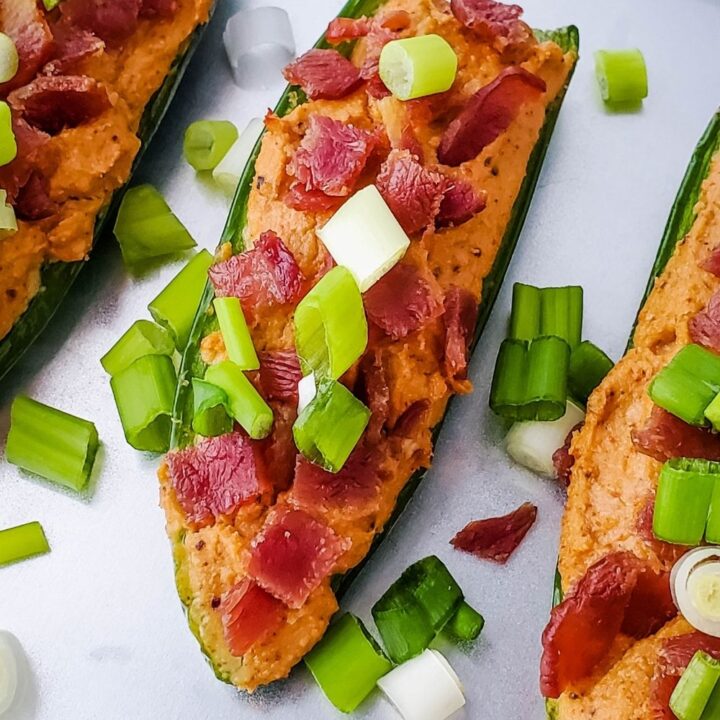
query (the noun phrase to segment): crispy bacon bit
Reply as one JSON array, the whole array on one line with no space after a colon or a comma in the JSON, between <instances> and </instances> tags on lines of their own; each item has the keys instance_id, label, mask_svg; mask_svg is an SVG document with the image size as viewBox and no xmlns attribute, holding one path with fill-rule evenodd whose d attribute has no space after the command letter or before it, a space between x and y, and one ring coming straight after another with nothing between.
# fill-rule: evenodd
<instances>
[{"instance_id":1,"label":"crispy bacon bit","mask_svg":"<svg viewBox=\"0 0 720 720\"><path fill-rule=\"evenodd\" d=\"M543 634L543 654L541 662L541 691L545 697L556 698L564 691L590 675L597 664L605 657L615 638L622 631L639 639L653 633L677 612L671 598L668 573L656 574L642 561L629 552L622 551L609 554L591 566L583 577L561 603L552 610L550 620Z\"/></svg>"},{"instance_id":2,"label":"crispy bacon bit","mask_svg":"<svg viewBox=\"0 0 720 720\"><path fill-rule=\"evenodd\" d=\"M700 267L718 277L720 277L720 246L716 246L711 252L700 264Z\"/></svg>"},{"instance_id":3,"label":"crispy bacon bit","mask_svg":"<svg viewBox=\"0 0 720 720\"><path fill-rule=\"evenodd\" d=\"M366 437L370 443L376 443L380 441L382 433L389 416L390 392L381 349L376 347L368 352L361 361L360 372L361 387L359 395L372 412L366 431Z\"/></svg>"},{"instance_id":4,"label":"crispy bacon bit","mask_svg":"<svg viewBox=\"0 0 720 720\"><path fill-rule=\"evenodd\" d=\"M378 100L388 97L392 94L386 86L378 74L376 73L367 81L366 90L367 94L371 97Z\"/></svg>"},{"instance_id":5,"label":"crispy bacon bit","mask_svg":"<svg viewBox=\"0 0 720 720\"><path fill-rule=\"evenodd\" d=\"M573 465L574 467L575 457L570 452L571 443L575 433L583 427L582 421L573 427L566 437L563 445L553 453L552 459L555 472L555 478L564 484L565 488L569 486Z\"/></svg>"},{"instance_id":6,"label":"crispy bacon bit","mask_svg":"<svg viewBox=\"0 0 720 720\"><path fill-rule=\"evenodd\" d=\"M289 165L288 172L296 178L298 184L308 191L318 190L328 195L336 197L344 197L350 194L369 157L377 143L377 136L370 132L363 130L326 116L312 115L309 121L309 127Z\"/></svg>"},{"instance_id":7,"label":"crispy bacon bit","mask_svg":"<svg viewBox=\"0 0 720 720\"><path fill-rule=\"evenodd\" d=\"M365 36L369 33L371 26L371 20L364 16L356 19L340 17L331 21L328 26L325 37L326 41L331 44L338 44Z\"/></svg>"},{"instance_id":8,"label":"crispy bacon bit","mask_svg":"<svg viewBox=\"0 0 720 720\"><path fill-rule=\"evenodd\" d=\"M283 351L267 351L258 353L260 364L259 376L263 394L266 399L297 402L298 398L298 383L302 377L299 360L295 350L285 350Z\"/></svg>"},{"instance_id":9,"label":"crispy bacon bit","mask_svg":"<svg viewBox=\"0 0 720 720\"><path fill-rule=\"evenodd\" d=\"M448 184L442 200L435 224L440 227L461 225L486 208L487 195L485 192L477 193L470 183L460 180L448 178Z\"/></svg>"},{"instance_id":10,"label":"crispy bacon bit","mask_svg":"<svg viewBox=\"0 0 720 720\"><path fill-rule=\"evenodd\" d=\"M140 17L153 19L155 18L168 19L173 17L177 11L178 7L178 0L142 0L140 11L139 13Z\"/></svg>"},{"instance_id":11,"label":"crispy bacon bit","mask_svg":"<svg viewBox=\"0 0 720 720\"><path fill-rule=\"evenodd\" d=\"M271 489L259 445L239 431L230 434L201 440L197 445L169 453L166 458L172 485L179 503L183 509L189 522L199 527L210 524L219 516L233 514L242 504L255 500Z\"/></svg>"},{"instance_id":12,"label":"crispy bacon bit","mask_svg":"<svg viewBox=\"0 0 720 720\"><path fill-rule=\"evenodd\" d=\"M36 0L4 0L0 5L0 29L14 41L19 57L19 65L17 73L10 81L0 84L0 97L4 97L12 90L22 86L34 78L38 71L52 56L55 49L51 29L39 8Z\"/></svg>"},{"instance_id":13,"label":"crispy bacon bit","mask_svg":"<svg viewBox=\"0 0 720 720\"><path fill-rule=\"evenodd\" d=\"M296 451L292 430L297 414L296 404L276 402L271 401L274 417L273 426L270 435L260 442L268 476L271 480L275 493L280 492L288 489L292 483L295 469Z\"/></svg>"},{"instance_id":14,"label":"crispy bacon bit","mask_svg":"<svg viewBox=\"0 0 720 720\"><path fill-rule=\"evenodd\" d=\"M397 264L366 292L364 296L365 309L370 320L387 334L394 339L402 338L424 326L428 321L440 315L444 308L434 289L413 264L401 263Z\"/></svg>"},{"instance_id":15,"label":"crispy bacon bit","mask_svg":"<svg viewBox=\"0 0 720 720\"><path fill-rule=\"evenodd\" d=\"M141 7L141 0L64 0L60 5L61 13L72 25L91 32L102 39L110 46L116 46L120 45L133 34L136 28Z\"/></svg>"},{"instance_id":16,"label":"crispy bacon bit","mask_svg":"<svg viewBox=\"0 0 720 720\"><path fill-rule=\"evenodd\" d=\"M282 625L285 615L285 609L282 603L249 579L244 579L235 585L222 596L219 608L225 638L231 653L235 656L242 656L253 646L266 640Z\"/></svg>"},{"instance_id":17,"label":"crispy bacon bit","mask_svg":"<svg viewBox=\"0 0 720 720\"><path fill-rule=\"evenodd\" d=\"M0 187L6 190L9 203L14 204L18 195L22 189L29 181L32 175L36 170L36 165L40 157L44 145L49 139L48 135L32 127L13 113L13 130L18 148L16 158L10 163L0 168Z\"/></svg>"},{"instance_id":18,"label":"crispy bacon bit","mask_svg":"<svg viewBox=\"0 0 720 720\"><path fill-rule=\"evenodd\" d=\"M209 276L218 297L232 296L240 299L246 314L252 316L256 308L279 304L293 303L301 296L304 279L295 258L282 241L273 231L264 232L252 249L232 257L210 268Z\"/></svg>"},{"instance_id":19,"label":"crispy bacon bit","mask_svg":"<svg viewBox=\"0 0 720 720\"><path fill-rule=\"evenodd\" d=\"M705 309L697 314L689 320L688 326L691 339L695 342L709 349L720 353L720 292L716 292L709 301Z\"/></svg>"},{"instance_id":20,"label":"crispy bacon bit","mask_svg":"<svg viewBox=\"0 0 720 720\"><path fill-rule=\"evenodd\" d=\"M644 428L632 430L632 442L639 451L661 462L678 457L701 458L716 461L720 460L720 437L707 429L691 426L661 408L654 406L650 417Z\"/></svg>"},{"instance_id":21,"label":"crispy bacon bit","mask_svg":"<svg viewBox=\"0 0 720 720\"><path fill-rule=\"evenodd\" d=\"M438 158L441 163L452 166L456 166L473 159L507 129L516 117L523 104L540 98L546 89L545 81L521 67L509 67L502 71L495 79L475 93L467 102L463 110L449 125L442 136L438 152Z\"/></svg>"},{"instance_id":22,"label":"crispy bacon bit","mask_svg":"<svg viewBox=\"0 0 720 720\"><path fill-rule=\"evenodd\" d=\"M468 349L474 333L477 316L477 301L473 294L466 290L452 285L447 291L444 302L444 311L445 339L443 365L443 370L446 378L455 386L458 391L467 389L464 382L467 377Z\"/></svg>"},{"instance_id":23,"label":"crispy bacon bit","mask_svg":"<svg viewBox=\"0 0 720 720\"><path fill-rule=\"evenodd\" d=\"M336 561L349 547L349 541L339 537L331 529L302 510L282 510L277 512L253 541L248 571L260 586L292 608L300 608L312 591L316 589L331 571Z\"/></svg>"},{"instance_id":24,"label":"crispy bacon bit","mask_svg":"<svg viewBox=\"0 0 720 720\"><path fill-rule=\"evenodd\" d=\"M67 74L85 59L101 53L105 47L104 41L91 32L72 26L66 19L55 23L52 30L56 48L53 60L44 66L43 73L49 75L60 75Z\"/></svg>"},{"instance_id":25,"label":"crispy bacon bit","mask_svg":"<svg viewBox=\"0 0 720 720\"><path fill-rule=\"evenodd\" d=\"M311 49L284 68L283 75L288 82L300 86L310 99L336 99L343 98L355 89L361 82L360 71L345 57L335 50L329 49Z\"/></svg>"},{"instance_id":26,"label":"crispy bacon bit","mask_svg":"<svg viewBox=\"0 0 720 720\"><path fill-rule=\"evenodd\" d=\"M13 109L21 115L23 119L31 125L51 135L55 135L65 128L72 128L93 119L110 107L110 102L105 88L92 78L85 76L40 76L27 85L11 93L8 100Z\"/></svg>"},{"instance_id":27,"label":"crispy bacon bit","mask_svg":"<svg viewBox=\"0 0 720 720\"><path fill-rule=\"evenodd\" d=\"M295 182L285 195L283 199L286 205L294 210L310 212L324 212L334 210L342 203L343 198L337 197L333 197L319 190L307 190L301 185Z\"/></svg>"},{"instance_id":28,"label":"crispy bacon bit","mask_svg":"<svg viewBox=\"0 0 720 720\"><path fill-rule=\"evenodd\" d=\"M410 27L412 20L410 14L403 10L396 10L380 14L373 18L365 43L365 57L360 72L361 77L367 81L366 90L369 96L377 99L381 99L391 94L384 84L379 75L379 61L382 50L387 43L403 36L404 32Z\"/></svg>"},{"instance_id":29,"label":"crispy bacon bit","mask_svg":"<svg viewBox=\"0 0 720 720\"><path fill-rule=\"evenodd\" d=\"M479 558L492 560L502 564L506 562L519 545L536 520L537 514L537 507L527 501L514 511L502 517L490 518L471 522L452 539L451 543L455 548L472 554Z\"/></svg>"},{"instance_id":30,"label":"crispy bacon bit","mask_svg":"<svg viewBox=\"0 0 720 720\"><path fill-rule=\"evenodd\" d=\"M46 178L37 170L33 170L27 182L19 191L14 206L18 218L31 221L40 220L51 216L57 211L57 205L49 198L49 184Z\"/></svg>"}]
</instances>

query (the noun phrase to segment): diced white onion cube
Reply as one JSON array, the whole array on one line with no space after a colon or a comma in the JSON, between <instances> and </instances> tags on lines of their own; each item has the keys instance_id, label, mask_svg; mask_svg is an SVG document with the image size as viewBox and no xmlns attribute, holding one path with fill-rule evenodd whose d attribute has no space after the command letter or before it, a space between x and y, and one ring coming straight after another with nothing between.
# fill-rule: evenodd
<instances>
[{"instance_id":1,"label":"diced white onion cube","mask_svg":"<svg viewBox=\"0 0 720 720\"><path fill-rule=\"evenodd\" d=\"M418 656L400 665L379 680L378 685L405 720L444 720L465 705L465 699L461 682L445 658L436 650L428 649Z\"/></svg>"},{"instance_id":2,"label":"diced white onion cube","mask_svg":"<svg viewBox=\"0 0 720 720\"><path fill-rule=\"evenodd\" d=\"M362 293L366 291L402 258L410 244L410 240L375 186L370 185L356 193L345 202L324 226L318 230L317 234L337 264L350 269Z\"/></svg>"},{"instance_id":3,"label":"diced white onion cube","mask_svg":"<svg viewBox=\"0 0 720 720\"><path fill-rule=\"evenodd\" d=\"M316 394L316 385L314 375L315 374L311 373L308 375L303 377L298 384L298 416L306 406L307 407L314 398Z\"/></svg>"},{"instance_id":4,"label":"diced white onion cube","mask_svg":"<svg viewBox=\"0 0 720 720\"><path fill-rule=\"evenodd\" d=\"M562 447L568 434L576 425L584 420L585 414L583 410L572 402L568 401L565 414L559 419L552 421L528 421L516 422L510 429L506 437L505 443L507 452L513 460L532 471L551 478L554 477L553 455L556 450Z\"/></svg>"},{"instance_id":5,"label":"diced white onion cube","mask_svg":"<svg viewBox=\"0 0 720 720\"><path fill-rule=\"evenodd\" d=\"M258 118L252 118L220 162L214 169L212 174L215 181L227 195L233 196L241 177L249 160L256 143L263 130L263 121Z\"/></svg>"},{"instance_id":6,"label":"diced white onion cube","mask_svg":"<svg viewBox=\"0 0 720 720\"><path fill-rule=\"evenodd\" d=\"M14 702L19 684L19 672L18 663L14 647L17 641L8 632L0 631L0 716L2 716L10 709Z\"/></svg>"}]
</instances>

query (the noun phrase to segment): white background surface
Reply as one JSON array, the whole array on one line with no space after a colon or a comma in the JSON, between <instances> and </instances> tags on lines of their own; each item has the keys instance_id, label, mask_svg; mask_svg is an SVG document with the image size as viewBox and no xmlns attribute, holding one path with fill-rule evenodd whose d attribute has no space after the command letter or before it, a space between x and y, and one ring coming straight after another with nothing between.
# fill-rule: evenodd
<instances>
[{"instance_id":1,"label":"white background surface","mask_svg":"<svg viewBox=\"0 0 720 720\"><path fill-rule=\"evenodd\" d=\"M501 429L487 409L489 378L508 315L513 280L542 284L580 284L585 288L585 335L617 358L625 344L673 198L695 144L720 101L717 45L720 38L719 0L525 0L526 18L533 26L549 28L575 22L581 29L581 56L510 271L472 365L475 393L455 401L438 445L434 468L395 530L361 576L343 605L367 619L373 602L409 563L433 551L445 560L487 622L480 640L469 652L448 648L448 657L465 683L469 702L458 718L512 720L543 717L538 688L539 640L549 609L562 499L555 487L512 465L501 448ZM154 475L157 460L126 447L99 357L135 319L146 316L145 305L178 269L176 264L139 279L126 274L113 241L102 243L45 336L0 387L0 437L5 438L11 399L20 391L95 421L103 442L94 494L82 501L24 474L0 459L0 528L40 519L54 551L49 555L0 570L0 627L16 633L28 653L33 673L31 690L12 720L196 720L228 718L321 720L338 716L300 668L291 679L249 699L214 679L186 625L173 583L172 563ZM157 184L202 247L214 248L224 222L228 201L195 176L180 158L181 133L190 121L206 117L229 118L241 125L274 104L282 89L282 80L265 92L235 89L222 51L221 32L226 18L241 5L220 0L220 7L158 137L141 168L140 178ZM497 567L453 551L447 542L468 520L508 512L527 499L539 505L539 520L507 567ZM598 99L593 74L593 49L640 46L649 66L650 94L641 113L609 116ZM275 0L291 13L299 51L309 47L341 6L339 0ZM393 718L394 710L377 697L355 715L359 718Z\"/></svg>"}]
</instances>

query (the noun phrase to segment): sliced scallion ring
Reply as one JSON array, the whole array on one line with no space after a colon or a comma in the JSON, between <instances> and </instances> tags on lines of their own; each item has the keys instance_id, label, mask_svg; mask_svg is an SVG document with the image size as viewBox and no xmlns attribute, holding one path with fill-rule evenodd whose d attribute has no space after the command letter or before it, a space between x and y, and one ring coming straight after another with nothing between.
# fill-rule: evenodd
<instances>
[{"instance_id":1,"label":"sliced scallion ring","mask_svg":"<svg viewBox=\"0 0 720 720\"><path fill-rule=\"evenodd\" d=\"M17 145L12 123L12 114L8 103L4 101L0 101L0 166L6 165L13 161L17 155Z\"/></svg>"},{"instance_id":2,"label":"sliced scallion ring","mask_svg":"<svg viewBox=\"0 0 720 720\"><path fill-rule=\"evenodd\" d=\"M638 103L648 95L648 84L646 64L642 52L638 49L628 49L626 50L600 50L594 53L596 77L600 87L602 98L605 102L613 104L627 104Z\"/></svg>"},{"instance_id":3,"label":"sliced scallion ring","mask_svg":"<svg viewBox=\"0 0 720 720\"><path fill-rule=\"evenodd\" d=\"M254 370L259 369L260 365L239 299L235 297L222 297L214 299L213 303L221 333L227 353L229 359L244 370Z\"/></svg>"},{"instance_id":4,"label":"sliced scallion ring","mask_svg":"<svg viewBox=\"0 0 720 720\"><path fill-rule=\"evenodd\" d=\"M720 679L720 662L714 659L704 652L698 650L692 658L682 675L669 700L669 706L674 716L679 720L713 720L717 718L718 686Z\"/></svg>"},{"instance_id":5,"label":"sliced scallion ring","mask_svg":"<svg viewBox=\"0 0 720 720\"><path fill-rule=\"evenodd\" d=\"M17 640L11 635L5 631L0 631L0 716L3 716L13 706L20 684L20 668L16 653L16 649Z\"/></svg>"},{"instance_id":6,"label":"sliced scallion ring","mask_svg":"<svg viewBox=\"0 0 720 720\"><path fill-rule=\"evenodd\" d=\"M174 342L167 329L157 324L147 320L142 319L135 322L100 360L101 364L107 373L112 376L120 373L136 360L142 356L155 354L172 356L175 350Z\"/></svg>"},{"instance_id":7,"label":"sliced scallion ring","mask_svg":"<svg viewBox=\"0 0 720 720\"><path fill-rule=\"evenodd\" d=\"M17 72L19 65L19 58L16 46L13 40L7 34L0 32L0 83L4 83L13 79Z\"/></svg>"},{"instance_id":8,"label":"sliced scallion ring","mask_svg":"<svg viewBox=\"0 0 720 720\"><path fill-rule=\"evenodd\" d=\"M474 640L480 635L485 623L484 617L466 602L462 601L452 617L445 627L444 632L453 638L462 642L468 642Z\"/></svg>"},{"instance_id":9,"label":"sliced scallion ring","mask_svg":"<svg viewBox=\"0 0 720 720\"><path fill-rule=\"evenodd\" d=\"M0 566L20 561L50 552L50 547L41 524L35 521L14 527L0 530Z\"/></svg>"},{"instance_id":10,"label":"sliced scallion ring","mask_svg":"<svg viewBox=\"0 0 720 720\"><path fill-rule=\"evenodd\" d=\"M720 637L720 548L700 547L690 551L680 558L673 568L670 581L674 601L683 616L695 629L715 637Z\"/></svg>"},{"instance_id":11,"label":"sliced scallion ring","mask_svg":"<svg viewBox=\"0 0 720 720\"><path fill-rule=\"evenodd\" d=\"M579 401L585 403L594 389L598 386L613 367L613 362L602 350L589 341L583 341L572 349L569 368L568 387L570 394Z\"/></svg>"},{"instance_id":12,"label":"sliced scallion ring","mask_svg":"<svg viewBox=\"0 0 720 720\"><path fill-rule=\"evenodd\" d=\"M314 373L310 373L301 379L298 384L298 415L308 406L315 396L317 391Z\"/></svg>"},{"instance_id":13,"label":"sliced scallion ring","mask_svg":"<svg viewBox=\"0 0 720 720\"><path fill-rule=\"evenodd\" d=\"M252 118L248 124L221 160L213 170L212 175L214 180L226 194L232 196L235 192L241 177L250 158L254 148L264 128L262 120L258 118Z\"/></svg>"},{"instance_id":14,"label":"sliced scallion ring","mask_svg":"<svg viewBox=\"0 0 720 720\"><path fill-rule=\"evenodd\" d=\"M13 207L7 203L7 194L5 190L0 190L0 238L6 235L14 234L18 228L15 212Z\"/></svg>"},{"instance_id":15,"label":"sliced scallion ring","mask_svg":"<svg viewBox=\"0 0 720 720\"><path fill-rule=\"evenodd\" d=\"M228 401L227 394L218 387L198 378L192 378L193 392L193 414L192 427L195 432L205 437L213 437L229 433L232 429L232 421L227 412Z\"/></svg>"},{"instance_id":16,"label":"sliced scallion ring","mask_svg":"<svg viewBox=\"0 0 720 720\"><path fill-rule=\"evenodd\" d=\"M238 138L238 131L234 124L228 121L222 121L200 120L193 123L187 128L184 138L183 149L187 162L197 171L213 170L220 162Z\"/></svg>"}]
</instances>

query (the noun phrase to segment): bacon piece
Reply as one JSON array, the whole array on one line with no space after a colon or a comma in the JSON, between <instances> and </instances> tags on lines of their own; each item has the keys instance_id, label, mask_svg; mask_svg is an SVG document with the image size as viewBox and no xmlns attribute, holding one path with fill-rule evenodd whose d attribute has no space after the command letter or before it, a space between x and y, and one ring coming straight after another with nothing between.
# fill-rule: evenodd
<instances>
[{"instance_id":1,"label":"bacon piece","mask_svg":"<svg viewBox=\"0 0 720 720\"><path fill-rule=\"evenodd\" d=\"M277 512L253 541L248 571L260 586L292 608L300 608L312 591L316 589L331 571L336 561L349 548L350 542L339 537L331 529L302 510L282 510Z\"/></svg>"},{"instance_id":2,"label":"bacon piece","mask_svg":"<svg viewBox=\"0 0 720 720\"><path fill-rule=\"evenodd\" d=\"M3 0L0 4L0 29L12 39L15 44L19 58L18 71L10 81L0 84L0 97L4 97L12 90L22 86L34 78L38 71L52 56L55 49L51 30L36 0Z\"/></svg>"},{"instance_id":3,"label":"bacon piece","mask_svg":"<svg viewBox=\"0 0 720 720\"><path fill-rule=\"evenodd\" d=\"M30 126L15 113L13 113L13 130L18 148L16 158L10 163L0 168L0 187L6 190L9 203L14 204L18 195L36 170L36 164L40 158L43 147L49 139L48 135Z\"/></svg>"},{"instance_id":4,"label":"bacon piece","mask_svg":"<svg viewBox=\"0 0 720 720\"><path fill-rule=\"evenodd\" d=\"M398 38L410 27L412 18L405 10L393 10L376 15L373 19L366 39L365 58L360 71L361 78L372 82L376 80L384 87L378 75L379 61L382 50L387 43Z\"/></svg>"},{"instance_id":5,"label":"bacon piece","mask_svg":"<svg viewBox=\"0 0 720 720\"><path fill-rule=\"evenodd\" d=\"M690 425L659 407L654 406L648 422L642 429L633 429L631 437L633 443L637 450L661 462L678 457L701 458L715 461L720 460L720 437L707 429Z\"/></svg>"},{"instance_id":6,"label":"bacon piece","mask_svg":"<svg viewBox=\"0 0 720 720\"><path fill-rule=\"evenodd\" d=\"M716 292L709 301L705 309L697 314L689 320L688 325L690 336L693 342L697 343L713 351L720 353L720 292Z\"/></svg>"},{"instance_id":7,"label":"bacon piece","mask_svg":"<svg viewBox=\"0 0 720 720\"><path fill-rule=\"evenodd\" d=\"M299 359L295 350L284 350L282 351L262 351L258 353L260 364L259 376L263 394L267 399L298 402L298 384L302 377Z\"/></svg>"},{"instance_id":8,"label":"bacon piece","mask_svg":"<svg viewBox=\"0 0 720 720\"><path fill-rule=\"evenodd\" d=\"M443 311L443 306L432 287L413 264L399 262L364 294L364 300L366 312L371 321L394 339L402 338L424 326L428 321L439 316Z\"/></svg>"},{"instance_id":9,"label":"bacon piece","mask_svg":"<svg viewBox=\"0 0 720 720\"><path fill-rule=\"evenodd\" d=\"M33 169L28 180L18 192L14 205L18 218L31 221L37 221L51 216L57 211L57 205L49 198L49 181L38 171Z\"/></svg>"},{"instance_id":10,"label":"bacon piece","mask_svg":"<svg viewBox=\"0 0 720 720\"><path fill-rule=\"evenodd\" d=\"M362 516L377 509L378 493L380 482L377 469L377 456L361 442L354 450L339 473L328 472L298 454L292 493L294 499L298 506L309 511L318 509L327 510L341 510L349 516Z\"/></svg>"},{"instance_id":11,"label":"bacon piece","mask_svg":"<svg viewBox=\"0 0 720 720\"><path fill-rule=\"evenodd\" d=\"M654 720L677 720L669 707L670 698L681 676L696 652L701 651L720 661L720 639L698 632L693 632L665 639L660 652L651 683L650 706L650 717Z\"/></svg>"},{"instance_id":12,"label":"bacon piece","mask_svg":"<svg viewBox=\"0 0 720 720\"><path fill-rule=\"evenodd\" d=\"M509 67L502 71L495 79L475 93L467 102L460 114L450 123L442 136L438 150L438 158L441 163L452 166L457 166L474 158L506 130L517 116L523 104L539 99L546 89L545 81L521 67Z\"/></svg>"},{"instance_id":13,"label":"bacon piece","mask_svg":"<svg viewBox=\"0 0 720 720\"><path fill-rule=\"evenodd\" d=\"M54 24L52 30L55 43L55 51L53 60L44 66L42 72L47 75L61 75L68 74L80 63L87 58L100 54L105 48L105 42L91 32L73 26L67 20L63 19Z\"/></svg>"},{"instance_id":14,"label":"bacon piece","mask_svg":"<svg viewBox=\"0 0 720 720\"><path fill-rule=\"evenodd\" d=\"M700 264L701 268L713 274L718 277L720 277L720 246L716 246L711 252Z\"/></svg>"},{"instance_id":15,"label":"bacon piece","mask_svg":"<svg viewBox=\"0 0 720 720\"><path fill-rule=\"evenodd\" d=\"M461 225L486 208L487 195L485 192L477 193L470 183L460 180L448 178L448 183L436 219L436 225L440 227Z\"/></svg>"},{"instance_id":16,"label":"bacon piece","mask_svg":"<svg viewBox=\"0 0 720 720\"><path fill-rule=\"evenodd\" d=\"M621 631L640 639L653 633L676 613L670 593L668 573L655 573L641 560L628 552L620 551L609 554L591 566L576 586L551 613L551 618L542 636L543 650L541 665L541 691L545 697L556 698L567 689L590 675L597 664L606 656L616 637Z\"/></svg>"},{"instance_id":17,"label":"bacon piece","mask_svg":"<svg viewBox=\"0 0 720 720\"><path fill-rule=\"evenodd\" d=\"M271 489L266 470L260 450L260 444L253 441L240 431L222 436L204 439L196 445L169 453L166 458L172 486L189 522L198 527L209 525L220 515L231 515L243 504L253 501Z\"/></svg>"},{"instance_id":18,"label":"bacon piece","mask_svg":"<svg viewBox=\"0 0 720 720\"><path fill-rule=\"evenodd\" d=\"M325 36L326 41L330 44L339 44L343 42L357 39L365 36L369 33L371 26L371 21L366 15L356 19L342 17L336 18L329 23Z\"/></svg>"},{"instance_id":19,"label":"bacon piece","mask_svg":"<svg viewBox=\"0 0 720 720\"><path fill-rule=\"evenodd\" d=\"M177 11L178 7L178 0L142 0L139 13L140 17L153 19L157 18L164 19L169 19L173 17Z\"/></svg>"},{"instance_id":20,"label":"bacon piece","mask_svg":"<svg viewBox=\"0 0 720 720\"><path fill-rule=\"evenodd\" d=\"M452 539L451 543L455 548L472 554L479 558L492 560L502 564L506 562L519 545L536 520L537 514L537 507L527 501L512 512L504 516L471 522Z\"/></svg>"},{"instance_id":21,"label":"bacon piece","mask_svg":"<svg viewBox=\"0 0 720 720\"><path fill-rule=\"evenodd\" d=\"M288 167L288 172L296 178L298 184L307 191L319 190L328 195L336 197L344 197L350 194L377 143L377 135L326 116L312 115L309 121L309 127Z\"/></svg>"},{"instance_id":22,"label":"bacon piece","mask_svg":"<svg viewBox=\"0 0 720 720\"><path fill-rule=\"evenodd\" d=\"M583 427L582 421L573 427L566 437L563 445L553 453L552 459L555 472L556 479L562 482L565 487L569 487L572 469L574 465L575 457L570 452L571 443L575 433Z\"/></svg>"},{"instance_id":23,"label":"bacon piece","mask_svg":"<svg viewBox=\"0 0 720 720\"><path fill-rule=\"evenodd\" d=\"M297 405L285 402L280 403L271 401L274 417L271 434L260 442L268 476L272 482L273 488L277 493L288 489L292 483L295 469L296 451L292 428L297 416Z\"/></svg>"},{"instance_id":24,"label":"bacon piece","mask_svg":"<svg viewBox=\"0 0 720 720\"><path fill-rule=\"evenodd\" d=\"M252 315L256 308L295 302L301 297L304 278L294 257L278 236L272 230L263 233L252 249L232 257L210 268L209 276L218 297L230 296L239 298L246 314Z\"/></svg>"},{"instance_id":25,"label":"bacon piece","mask_svg":"<svg viewBox=\"0 0 720 720\"><path fill-rule=\"evenodd\" d=\"M73 25L84 30L90 31L111 46L119 46L134 33L138 22L142 1L138 0L63 0L60 7L63 16Z\"/></svg>"},{"instance_id":26,"label":"bacon piece","mask_svg":"<svg viewBox=\"0 0 720 720\"><path fill-rule=\"evenodd\" d=\"M468 351L470 343L473 337L477 319L477 301L473 294L467 290L452 285L446 293L444 301L444 314L445 336L443 366L445 377L453 383L457 381L464 381L467 377ZM465 389L461 382L459 389Z\"/></svg>"},{"instance_id":27,"label":"bacon piece","mask_svg":"<svg viewBox=\"0 0 720 720\"><path fill-rule=\"evenodd\" d=\"M301 185L295 182L287 192L283 199L286 205L294 210L312 212L324 212L336 209L342 202L344 198L334 197L328 195L320 190L307 190Z\"/></svg>"},{"instance_id":28,"label":"bacon piece","mask_svg":"<svg viewBox=\"0 0 720 720\"><path fill-rule=\"evenodd\" d=\"M390 391L380 348L376 348L368 352L362 359L360 368L361 388L360 397L370 409L372 414L366 430L366 437L372 444L380 441L382 433L389 416Z\"/></svg>"},{"instance_id":29,"label":"bacon piece","mask_svg":"<svg viewBox=\"0 0 720 720\"><path fill-rule=\"evenodd\" d=\"M310 99L336 99L343 98L355 89L361 82L360 71L345 57L335 50L314 48L307 52L284 68L283 75L288 82L300 86Z\"/></svg>"},{"instance_id":30,"label":"bacon piece","mask_svg":"<svg viewBox=\"0 0 720 720\"><path fill-rule=\"evenodd\" d=\"M249 579L244 579L235 585L222 596L219 608L225 638L231 653L235 656L242 656L255 645L269 638L283 623L285 616L285 609L282 603Z\"/></svg>"}]
</instances>

